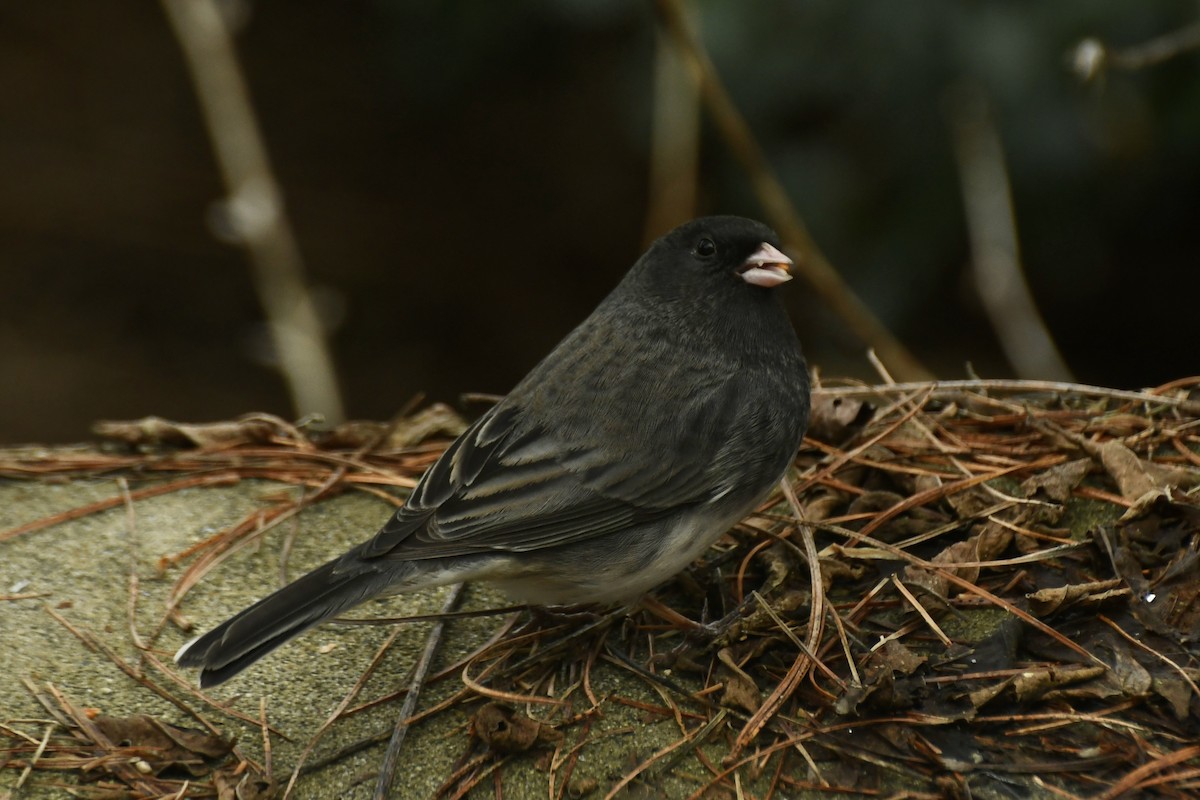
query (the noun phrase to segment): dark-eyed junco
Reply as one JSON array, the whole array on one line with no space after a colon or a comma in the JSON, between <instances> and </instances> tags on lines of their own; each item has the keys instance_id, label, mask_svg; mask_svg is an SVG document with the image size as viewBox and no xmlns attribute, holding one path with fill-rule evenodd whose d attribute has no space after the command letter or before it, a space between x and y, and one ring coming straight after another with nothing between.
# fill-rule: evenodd
<instances>
[{"instance_id":1,"label":"dark-eyed junco","mask_svg":"<svg viewBox=\"0 0 1200 800\"><path fill-rule=\"evenodd\" d=\"M789 280L791 262L778 248L777 236L760 222L718 215L687 222L655 242L608 297L503 399L466 430L425 474L407 502L374 537L270 595L181 648L174 659L182 666L201 668L200 686L221 683L306 629L374 596L472 580L490 581L518 601L548 605L631 600L684 568L769 494L784 473L799 445L809 417L809 376L793 329L773 288Z\"/></svg>"}]
</instances>

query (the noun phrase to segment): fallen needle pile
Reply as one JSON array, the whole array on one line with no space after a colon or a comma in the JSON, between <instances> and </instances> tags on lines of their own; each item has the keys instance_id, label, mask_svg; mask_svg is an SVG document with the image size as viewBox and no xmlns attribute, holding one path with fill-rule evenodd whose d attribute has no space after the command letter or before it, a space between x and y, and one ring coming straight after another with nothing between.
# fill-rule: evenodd
<instances>
[{"instance_id":1,"label":"fallen needle pile","mask_svg":"<svg viewBox=\"0 0 1200 800\"><path fill-rule=\"evenodd\" d=\"M658 777L681 774L693 798L793 797L801 790L869 796L1195 797L1200 791L1200 601L1200 378L1190 378L1142 394L1004 381L821 389L810 435L782 492L723 539L705 559L633 611L603 609L579 619L513 616L487 644L427 680L461 679L462 689L409 721L457 708L472 714L458 769L446 776L439 797L491 792L513 759L539 759L551 797L613 796L639 785L653 798ZM168 689L150 679L147 666L174 676L152 643L160 630L176 621L181 600L236 544L338 492L361 489L397 501L380 486L410 487L462 423L446 408L434 407L388 426L360 424L321 435L260 415L216 426L190 426L151 420L104 426L101 434L121 445L64 452L0 453L0 477L126 476L129 488L110 500L0 533L0 541L144 496L259 477L305 487L302 499L286 498L181 553L163 556L162 567L178 574L161 624L146 639L142 664L128 664L86 630L76 633L132 677L165 696L183 693L184 678ZM228 745L219 727L198 715L207 733L144 717L92 719L56 689L28 684L56 722L43 730L1 723L0 767L74 771L91 786L134 797L235 797L269 797L283 792L264 768ZM608 782L574 773L591 743L592 721L614 703L632 704L648 719L677 727L678 737L653 753L640 752ZM598 665L627 671L653 688L657 702L595 694L591 673Z\"/></svg>"}]
</instances>

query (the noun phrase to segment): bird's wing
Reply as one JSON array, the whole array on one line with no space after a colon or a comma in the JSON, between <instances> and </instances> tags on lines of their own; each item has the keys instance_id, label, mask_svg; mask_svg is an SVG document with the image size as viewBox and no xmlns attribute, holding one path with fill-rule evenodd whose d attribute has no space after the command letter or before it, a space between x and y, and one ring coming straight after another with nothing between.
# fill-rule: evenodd
<instances>
[{"instance_id":1,"label":"bird's wing","mask_svg":"<svg viewBox=\"0 0 1200 800\"><path fill-rule=\"evenodd\" d=\"M712 387L685 400L679 414L696 423L679 426L685 433L668 441L637 442L617 441L602 431L577 437L544 425L531 425L517 404L500 404L471 426L427 472L406 504L361 551L362 557L439 558L494 552L520 552L572 543L657 520L720 495L727 488L712 475L713 463L730 426L737 411L735 392Z\"/></svg>"}]
</instances>

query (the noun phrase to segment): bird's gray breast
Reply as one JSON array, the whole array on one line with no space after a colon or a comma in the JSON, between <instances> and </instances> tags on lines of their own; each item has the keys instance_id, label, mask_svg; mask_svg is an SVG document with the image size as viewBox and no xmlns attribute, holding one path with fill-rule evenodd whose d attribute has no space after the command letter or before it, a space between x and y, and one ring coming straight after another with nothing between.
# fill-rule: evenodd
<instances>
[{"instance_id":1,"label":"bird's gray breast","mask_svg":"<svg viewBox=\"0 0 1200 800\"><path fill-rule=\"evenodd\" d=\"M509 559L487 579L515 601L540 605L564 605L631 601L679 573L698 558L726 531L742 517L742 512L730 513L729 509L696 508L670 519L630 528L619 533L561 548L522 555L520 561Z\"/></svg>"}]
</instances>

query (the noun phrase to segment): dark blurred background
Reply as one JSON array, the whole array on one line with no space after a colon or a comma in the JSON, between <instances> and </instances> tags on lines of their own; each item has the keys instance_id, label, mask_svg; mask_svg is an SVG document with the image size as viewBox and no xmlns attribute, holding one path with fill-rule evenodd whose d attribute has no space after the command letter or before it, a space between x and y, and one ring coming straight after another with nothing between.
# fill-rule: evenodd
<instances>
[{"instance_id":1,"label":"dark blurred background","mask_svg":"<svg viewBox=\"0 0 1200 800\"><path fill-rule=\"evenodd\" d=\"M329 326L347 411L354 418L387 418L417 392L453 403L461 391L504 392L611 288L644 246L657 19L648 0L464 0L457 2L262 0L234 4L239 54L312 285ZM1200 57L1195 51L1139 71L1114 71L1087 85L1069 69L1068 54L1085 36L1124 48L1197 22L1195 0L1025 0L909 3L826 0L707 1L692 4L713 60L819 245L867 304L940 377L1012 375L966 275L970 254L945 98L966 80L989 98L1006 154L1025 268L1035 300L1077 379L1122 388L1149 386L1197 372L1195 313L1200 292ZM0 442L81 440L94 419L158 415L187 420L223 419L254 409L295 417L277 371L244 250L217 240L209 220L224 191L179 47L158 4L141 0L41 0L0 7ZM787 297L807 352L824 375L873 376L860 344L796 283ZM701 128L697 211L762 215L745 175L707 122Z\"/></svg>"}]
</instances>

